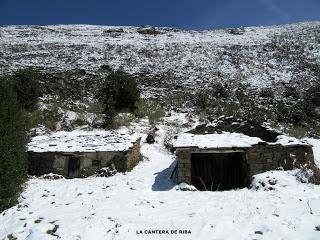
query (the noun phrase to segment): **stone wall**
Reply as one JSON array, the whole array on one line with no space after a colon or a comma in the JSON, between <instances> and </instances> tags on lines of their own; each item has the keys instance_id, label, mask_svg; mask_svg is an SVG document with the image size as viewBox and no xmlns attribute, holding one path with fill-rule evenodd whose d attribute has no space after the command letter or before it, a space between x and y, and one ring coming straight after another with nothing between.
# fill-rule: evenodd
<instances>
[{"instance_id":1,"label":"stone wall","mask_svg":"<svg viewBox=\"0 0 320 240\"><path fill-rule=\"evenodd\" d=\"M288 164L284 164L286 161L286 154L282 146L280 145L270 145L258 144L260 145L256 145L251 148L246 152L246 156L248 167L248 173L247 173L249 178L254 175L260 173L271 170L274 170L281 166L283 166L286 170L288 169L292 169L292 165L291 167L289 163Z\"/></svg>"},{"instance_id":2,"label":"stone wall","mask_svg":"<svg viewBox=\"0 0 320 240\"><path fill-rule=\"evenodd\" d=\"M111 166L109 165L114 164L116 169L119 171L125 171L123 167L125 165L126 159L126 151L117 151L103 152L98 152L81 153L77 155L80 159L80 177L85 177L90 176L96 173L96 171L100 169L101 168Z\"/></svg>"},{"instance_id":3,"label":"stone wall","mask_svg":"<svg viewBox=\"0 0 320 240\"><path fill-rule=\"evenodd\" d=\"M178 183L185 182L191 184L191 151L188 149L180 149L182 150L177 150L176 153L178 161L177 162L177 177Z\"/></svg>"},{"instance_id":4,"label":"stone wall","mask_svg":"<svg viewBox=\"0 0 320 240\"><path fill-rule=\"evenodd\" d=\"M29 174L38 176L41 175L51 173L59 174L68 177L69 158L74 157L78 158L80 162L79 177L84 177L89 176L95 174L97 170L101 168L111 166L109 165L114 164L116 170L122 172L129 171L141 160L140 149L140 139L138 139L131 148L126 151L93 152L75 152L71 153L61 152L28 152L29 168Z\"/></svg>"},{"instance_id":5,"label":"stone wall","mask_svg":"<svg viewBox=\"0 0 320 240\"><path fill-rule=\"evenodd\" d=\"M308 145L301 145L283 146L279 144L258 144L249 149L248 150L246 155L248 166L248 173L249 177L250 177L256 174L271 170L274 170L278 168L282 168L285 170L291 170L300 165L298 164L313 163L314 161L312 146Z\"/></svg>"},{"instance_id":6,"label":"stone wall","mask_svg":"<svg viewBox=\"0 0 320 240\"><path fill-rule=\"evenodd\" d=\"M141 141L140 137L133 145L129 150L127 153L126 158L127 159L126 164L126 169L127 171L131 171L138 163L142 158L140 151L140 139Z\"/></svg>"},{"instance_id":7,"label":"stone wall","mask_svg":"<svg viewBox=\"0 0 320 240\"><path fill-rule=\"evenodd\" d=\"M313 163L314 161L312 146L308 145L301 145L283 146L279 144L270 144L265 143L261 144L255 145L250 148L210 149L184 148L176 148L177 164L177 179L178 183L185 182L191 184L191 154L194 153L211 153L209 152L219 153L244 152L244 164L243 169L246 169L245 180L247 184L250 184L252 176L266 171L275 170L280 167L285 170L289 170L298 167L307 163Z\"/></svg>"},{"instance_id":8,"label":"stone wall","mask_svg":"<svg viewBox=\"0 0 320 240\"><path fill-rule=\"evenodd\" d=\"M47 152L40 153L38 152L28 152L28 173L32 175L41 175L49 173L53 173L62 175L66 175L68 173L64 171L66 159L64 156L57 153Z\"/></svg>"}]
</instances>

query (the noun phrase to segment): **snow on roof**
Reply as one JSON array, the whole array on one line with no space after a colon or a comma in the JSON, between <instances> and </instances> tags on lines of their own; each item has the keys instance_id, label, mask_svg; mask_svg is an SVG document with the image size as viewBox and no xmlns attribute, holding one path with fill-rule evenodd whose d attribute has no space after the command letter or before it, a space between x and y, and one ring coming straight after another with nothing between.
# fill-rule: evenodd
<instances>
[{"instance_id":1,"label":"snow on roof","mask_svg":"<svg viewBox=\"0 0 320 240\"><path fill-rule=\"evenodd\" d=\"M178 148L187 147L210 148L219 148L246 147L250 147L254 145L264 141L257 137L250 137L246 135L239 133L230 133L226 132L221 134L209 134L199 135L188 133L184 133L179 135L174 145L174 147Z\"/></svg>"},{"instance_id":2,"label":"snow on roof","mask_svg":"<svg viewBox=\"0 0 320 240\"><path fill-rule=\"evenodd\" d=\"M137 134L130 134L127 129L121 129L119 130L108 131L102 130L94 130L90 131L78 130L70 131L72 132L61 131L48 135L44 135L33 137L28 145L28 151L39 152L84 152L107 151L123 151L128 149L134 145L132 144L140 138Z\"/></svg>"},{"instance_id":3,"label":"snow on roof","mask_svg":"<svg viewBox=\"0 0 320 240\"><path fill-rule=\"evenodd\" d=\"M221 134L199 134L183 133L179 135L174 145L175 148L195 147L202 148L231 148L235 147L240 148L247 148L259 143L263 143L264 141L257 137L252 137L245 135L241 133L233 133L225 132ZM277 141L270 144L280 144L284 146L303 145L310 145L306 141L300 140L296 138L283 135L279 135Z\"/></svg>"},{"instance_id":4,"label":"snow on roof","mask_svg":"<svg viewBox=\"0 0 320 240\"><path fill-rule=\"evenodd\" d=\"M300 140L296 138L284 135L280 135L276 138L279 139L274 143L279 144L280 144L284 146L302 145L311 145L305 140Z\"/></svg>"}]
</instances>

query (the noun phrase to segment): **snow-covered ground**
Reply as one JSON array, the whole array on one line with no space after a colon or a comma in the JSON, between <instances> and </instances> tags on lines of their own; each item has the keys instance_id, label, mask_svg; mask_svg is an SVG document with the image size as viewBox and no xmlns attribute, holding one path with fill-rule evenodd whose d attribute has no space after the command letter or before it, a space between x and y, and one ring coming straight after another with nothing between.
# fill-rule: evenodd
<instances>
[{"instance_id":1,"label":"snow-covered ground","mask_svg":"<svg viewBox=\"0 0 320 240\"><path fill-rule=\"evenodd\" d=\"M21 196L19 205L13 207L3 212L0 216L0 239L13 236L19 239L90 239L124 239L266 239L315 240L320 239L320 231L315 230L316 226L320 225L320 186L299 182L296 177L298 171L273 171L261 174L255 176L252 189L244 189L220 192L177 191L176 187L170 180L170 175L174 165L174 155L165 149L163 143L166 133L167 126L162 126L157 133L157 142L151 145L142 142L141 151L145 159L130 172L124 174L120 173L108 178L92 177L84 179L62 179L52 180L37 178L29 179ZM145 139L148 125L139 124L140 135ZM320 148L320 140L310 140L315 146L315 150ZM320 162L320 151L315 151L317 162ZM169 232L151 233L152 230L164 230ZM179 234L179 230L187 231Z\"/></svg>"}]
</instances>

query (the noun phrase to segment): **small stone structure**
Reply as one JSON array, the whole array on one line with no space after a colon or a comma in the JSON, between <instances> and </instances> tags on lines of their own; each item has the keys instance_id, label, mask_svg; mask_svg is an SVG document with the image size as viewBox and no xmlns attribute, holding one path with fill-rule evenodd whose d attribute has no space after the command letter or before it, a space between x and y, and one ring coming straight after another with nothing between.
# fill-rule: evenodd
<instances>
[{"instance_id":1,"label":"small stone structure","mask_svg":"<svg viewBox=\"0 0 320 240\"><path fill-rule=\"evenodd\" d=\"M34 175L41 175L51 173L59 174L69 178L90 176L96 173L101 168L112 166L118 171L122 172L129 171L141 160L140 149L140 138L136 134L130 135L127 130L119 131L103 131L99 130L91 131L85 131L77 130L72 132L66 132L62 131L49 135L37 136L32 139L28 146L29 174Z\"/></svg>"},{"instance_id":2,"label":"small stone structure","mask_svg":"<svg viewBox=\"0 0 320 240\"><path fill-rule=\"evenodd\" d=\"M286 136L277 134L277 141L273 142L267 142L258 137L248 136L241 133L232 133L228 132L214 133L210 133L204 130L195 134L191 131L179 135L174 145L177 158L177 163L176 174L178 183L185 182L193 185L202 190L225 190L244 187L249 185L251 181L251 177L256 174L271 170L275 170L282 167L285 170L289 170L307 163L314 162L313 155L312 146L305 142Z\"/></svg>"}]
</instances>

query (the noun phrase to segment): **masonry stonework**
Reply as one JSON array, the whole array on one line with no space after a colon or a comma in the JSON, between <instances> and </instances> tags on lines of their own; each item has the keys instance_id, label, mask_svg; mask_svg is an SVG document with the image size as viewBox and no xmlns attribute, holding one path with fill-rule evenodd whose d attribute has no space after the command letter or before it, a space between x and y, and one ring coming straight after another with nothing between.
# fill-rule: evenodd
<instances>
[{"instance_id":1,"label":"masonry stonework","mask_svg":"<svg viewBox=\"0 0 320 240\"><path fill-rule=\"evenodd\" d=\"M132 147L129 151L127 151L126 157L127 161L125 161L126 165L126 169L125 170L131 171L138 163L142 158L140 151L140 139L134 143Z\"/></svg>"},{"instance_id":2,"label":"masonry stonework","mask_svg":"<svg viewBox=\"0 0 320 240\"><path fill-rule=\"evenodd\" d=\"M177 164L177 177L178 183L185 182L191 185L191 157L192 153L211 153L209 152L222 153L243 152L245 166L242 168L246 170L245 179L248 185L249 184L253 175L267 171L279 169L290 170L308 163L314 162L312 147L311 145L291 145L285 146L278 144L273 144L264 143L251 146L250 148L237 148L211 149L189 148L176 148Z\"/></svg>"},{"instance_id":3,"label":"masonry stonework","mask_svg":"<svg viewBox=\"0 0 320 240\"><path fill-rule=\"evenodd\" d=\"M134 142L132 147L125 151L107 151L85 152L36 152L30 151L28 152L29 168L28 170L30 175L37 175L37 176L50 173L54 173L68 177L68 169L70 158L74 158L78 159L79 163L79 177L84 177L92 175L96 173L100 168L107 167L113 164L116 170L120 172L130 171L141 159L140 150L140 138L135 142Z\"/></svg>"}]
</instances>

